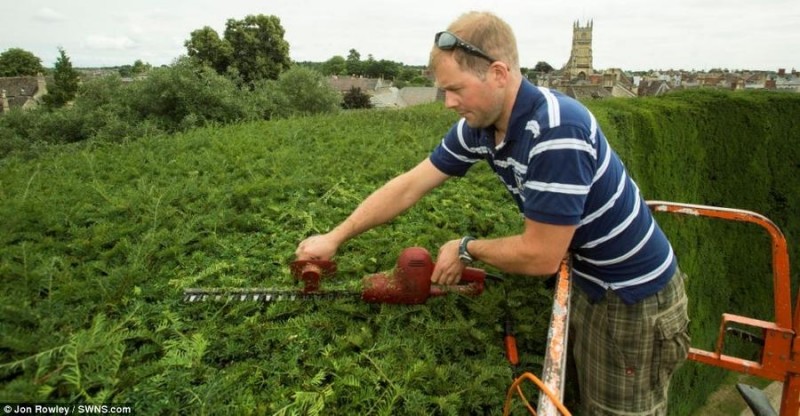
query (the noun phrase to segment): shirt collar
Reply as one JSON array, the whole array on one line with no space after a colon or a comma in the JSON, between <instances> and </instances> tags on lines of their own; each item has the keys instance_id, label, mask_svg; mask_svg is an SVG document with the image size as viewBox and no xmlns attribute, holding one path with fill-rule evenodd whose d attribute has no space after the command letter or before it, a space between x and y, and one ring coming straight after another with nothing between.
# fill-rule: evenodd
<instances>
[{"instance_id":1,"label":"shirt collar","mask_svg":"<svg viewBox=\"0 0 800 416\"><path fill-rule=\"evenodd\" d=\"M525 127L530 119L534 106L536 95L536 87L527 80L523 78L513 107L507 131L505 142L517 140L525 131Z\"/></svg>"},{"instance_id":2,"label":"shirt collar","mask_svg":"<svg viewBox=\"0 0 800 416\"><path fill-rule=\"evenodd\" d=\"M509 123L504 141L498 146L494 146L495 127L493 126L483 129L482 134L482 139L487 143L491 143L491 147L498 151L508 143L516 140L524 131L526 125L530 118L536 99L536 87L527 80L523 78L515 100L511 115L509 119Z\"/></svg>"}]
</instances>

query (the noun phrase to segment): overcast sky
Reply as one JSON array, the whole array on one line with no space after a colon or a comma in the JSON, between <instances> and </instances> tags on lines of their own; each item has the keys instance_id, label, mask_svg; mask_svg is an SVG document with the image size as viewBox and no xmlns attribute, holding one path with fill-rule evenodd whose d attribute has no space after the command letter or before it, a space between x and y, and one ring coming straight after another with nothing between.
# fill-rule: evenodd
<instances>
[{"instance_id":1,"label":"overcast sky","mask_svg":"<svg viewBox=\"0 0 800 416\"><path fill-rule=\"evenodd\" d=\"M533 67L540 60L560 68L569 58L573 22L594 19L593 52L595 69L616 67L628 70L666 69L707 70L713 68L776 70L780 68L800 70L800 0L682 0L660 1L646 0L496 1L450 0L347 0L336 2L325 0L143 0L121 2L105 0L0 0L0 53L10 48L22 48L41 58L45 67L51 67L58 56L58 47L63 47L75 67L113 66L131 64L138 59L155 66L171 63L186 51L183 45L193 30L209 25L222 36L227 19L241 19L250 14L274 15L280 18L290 49L290 58L296 61L324 61L335 55L347 56L349 49L356 49L365 60L370 53L376 59L386 59L414 65L425 65L434 35L462 13L471 10L492 11L510 23L516 34L522 67Z\"/></svg>"}]
</instances>

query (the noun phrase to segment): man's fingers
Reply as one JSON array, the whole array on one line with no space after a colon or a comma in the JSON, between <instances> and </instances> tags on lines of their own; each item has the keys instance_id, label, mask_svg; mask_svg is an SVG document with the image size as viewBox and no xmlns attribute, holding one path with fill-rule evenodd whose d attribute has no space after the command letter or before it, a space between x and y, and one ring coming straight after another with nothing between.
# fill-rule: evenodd
<instances>
[{"instance_id":1,"label":"man's fingers","mask_svg":"<svg viewBox=\"0 0 800 416\"><path fill-rule=\"evenodd\" d=\"M331 245L329 241L323 236L319 235L315 235L307 238L299 243L295 253L296 258L299 260L329 260L335 253L336 247Z\"/></svg>"},{"instance_id":2,"label":"man's fingers","mask_svg":"<svg viewBox=\"0 0 800 416\"><path fill-rule=\"evenodd\" d=\"M456 284L460 280L461 274L461 270L457 267L446 270L437 266L431 276L432 283L444 285L451 285Z\"/></svg>"},{"instance_id":3,"label":"man's fingers","mask_svg":"<svg viewBox=\"0 0 800 416\"><path fill-rule=\"evenodd\" d=\"M438 284L440 283L441 273L441 269L438 267L434 267L433 274L432 272L431 279L432 283Z\"/></svg>"}]
</instances>

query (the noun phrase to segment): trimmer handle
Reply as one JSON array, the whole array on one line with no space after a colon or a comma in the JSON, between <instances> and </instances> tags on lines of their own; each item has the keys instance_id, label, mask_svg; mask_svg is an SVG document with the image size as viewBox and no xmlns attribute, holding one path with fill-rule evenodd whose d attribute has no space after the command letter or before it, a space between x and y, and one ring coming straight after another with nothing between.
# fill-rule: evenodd
<instances>
[{"instance_id":1,"label":"trimmer handle","mask_svg":"<svg viewBox=\"0 0 800 416\"><path fill-rule=\"evenodd\" d=\"M303 293L312 293L319 291L319 282L321 277L325 277L334 274L337 268L335 262L324 260L298 260L291 263L291 270L294 277L304 282Z\"/></svg>"},{"instance_id":2,"label":"trimmer handle","mask_svg":"<svg viewBox=\"0 0 800 416\"><path fill-rule=\"evenodd\" d=\"M454 285L432 285L430 292L430 296L440 296L455 292L461 294L471 296L475 296L479 295L483 292L485 285L486 272L484 270L475 268L467 267L464 270L458 283Z\"/></svg>"}]
</instances>

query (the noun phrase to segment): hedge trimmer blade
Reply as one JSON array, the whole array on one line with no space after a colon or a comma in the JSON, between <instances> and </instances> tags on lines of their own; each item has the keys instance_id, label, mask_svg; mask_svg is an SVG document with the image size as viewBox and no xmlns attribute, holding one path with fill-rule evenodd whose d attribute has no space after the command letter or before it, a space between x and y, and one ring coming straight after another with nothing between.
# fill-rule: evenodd
<instances>
[{"instance_id":1,"label":"hedge trimmer blade","mask_svg":"<svg viewBox=\"0 0 800 416\"><path fill-rule=\"evenodd\" d=\"M212 301L215 302L261 302L265 303L282 301L332 300L346 298L360 298L362 293L343 290L336 290L318 291L307 293L301 291L265 288L186 288L183 293L183 298L184 302L192 303Z\"/></svg>"},{"instance_id":2,"label":"hedge trimmer blade","mask_svg":"<svg viewBox=\"0 0 800 416\"><path fill-rule=\"evenodd\" d=\"M301 301L317 299L324 300L361 296L360 292L337 290L319 291L320 278L333 274L337 268L334 262L322 260L304 260L291 262L291 270L293 275L305 284L301 291L295 290L264 288L188 288L184 290L183 299L186 302L220 301L261 302L286 301Z\"/></svg>"},{"instance_id":3,"label":"hedge trimmer blade","mask_svg":"<svg viewBox=\"0 0 800 416\"><path fill-rule=\"evenodd\" d=\"M432 285L431 280L434 264L427 250L419 247L409 247L402 252L394 269L390 272L376 273L362 278L362 291L356 292L345 290L320 290L320 279L332 275L336 270L335 263L325 260L299 260L291 263L292 274L305 284L301 290L295 290L264 288L190 288L184 290L184 301L189 302L216 301L242 301L261 302L284 301L327 300L346 298L358 298L369 303L378 303L412 305L425 303L428 298L455 293L470 296L477 296L483 292L485 279L488 275L484 270L472 268L464 268L459 283L454 285Z\"/></svg>"}]
</instances>

